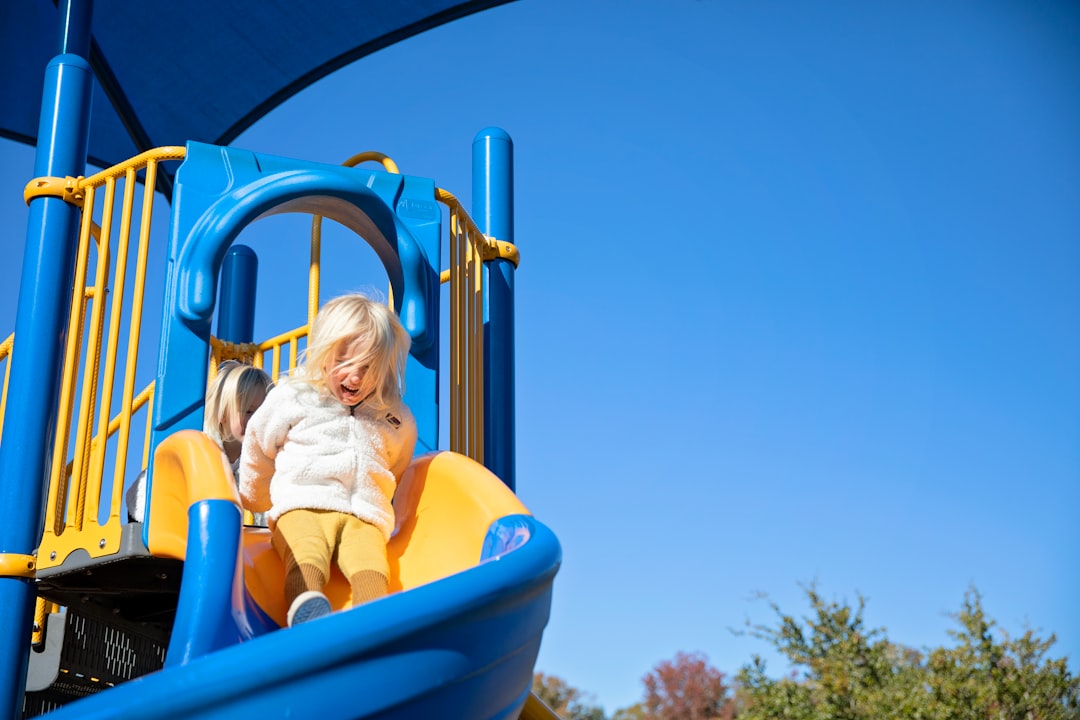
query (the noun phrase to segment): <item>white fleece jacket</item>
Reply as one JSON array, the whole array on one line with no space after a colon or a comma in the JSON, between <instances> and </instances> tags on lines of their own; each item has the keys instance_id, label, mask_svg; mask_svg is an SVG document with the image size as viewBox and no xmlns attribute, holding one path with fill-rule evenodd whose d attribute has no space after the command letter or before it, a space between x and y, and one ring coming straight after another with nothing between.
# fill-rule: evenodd
<instances>
[{"instance_id":1,"label":"white fleece jacket","mask_svg":"<svg viewBox=\"0 0 1080 720\"><path fill-rule=\"evenodd\" d=\"M404 402L378 410L363 403L351 408L299 379L286 379L273 388L248 422L241 451L239 488L244 507L254 512L268 511L268 519L275 520L287 511L297 509L319 509L349 513L381 529L388 540L395 526L391 502L396 486L412 458L417 438L416 421Z\"/></svg>"}]
</instances>

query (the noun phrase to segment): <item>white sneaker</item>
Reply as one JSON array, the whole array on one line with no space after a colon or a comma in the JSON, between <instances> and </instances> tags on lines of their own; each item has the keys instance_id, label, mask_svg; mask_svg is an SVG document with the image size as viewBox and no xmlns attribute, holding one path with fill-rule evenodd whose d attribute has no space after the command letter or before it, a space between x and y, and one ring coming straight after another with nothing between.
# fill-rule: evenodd
<instances>
[{"instance_id":1,"label":"white sneaker","mask_svg":"<svg viewBox=\"0 0 1080 720\"><path fill-rule=\"evenodd\" d=\"M325 594L319 591L310 590L302 593L295 598L290 607L287 616L287 623L289 627L329 615L332 609L330 602Z\"/></svg>"}]
</instances>

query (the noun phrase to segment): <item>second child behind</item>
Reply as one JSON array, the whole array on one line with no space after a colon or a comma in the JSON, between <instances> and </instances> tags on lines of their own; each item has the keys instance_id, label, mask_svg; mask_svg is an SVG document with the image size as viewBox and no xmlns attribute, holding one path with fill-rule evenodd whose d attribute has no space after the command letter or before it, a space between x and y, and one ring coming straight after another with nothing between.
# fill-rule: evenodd
<instances>
[{"instance_id":1,"label":"second child behind","mask_svg":"<svg viewBox=\"0 0 1080 720\"><path fill-rule=\"evenodd\" d=\"M323 591L334 559L351 586L353 606L387 595L389 573L386 546L394 527L393 494L414 453L418 426L402 398L410 338L391 308L355 293L326 302L313 321L303 359L291 375L277 384L247 425L241 456L240 494L245 507L254 512L269 511L272 544L284 563L289 626L329 614L332 606Z\"/></svg>"},{"instance_id":2,"label":"second child behind","mask_svg":"<svg viewBox=\"0 0 1080 720\"><path fill-rule=\"evenodd\" d=\"M203 430L224 452L232 468L234 481L238 482L238 469L243 436L249 419L264 400L273 383L269 375L260 368L233 360L221 362L213 380L209 383L204 403L204 421ZM142 470L125 495L129 520L143 523L145 515L145 470ZM266 520L262 512L254 515L254 524L266 527Z\"/></svg>"},{"instance_id":3,"label":"second child behind","mask_svg":"<svg viewBox=\"0 0 1080 720\"><path fill-rule=\"evenodd\" d=\"M216 376L208 388L204 406L204 432L220 446L230 463L235 478L238 484L240 457L243 439L248 422L274 385L270 377L263 369L233 360L228 360L220 363ZM265 513L254 513L253 523L264 528L267 524Z\"/></svg>"}]
</instances>

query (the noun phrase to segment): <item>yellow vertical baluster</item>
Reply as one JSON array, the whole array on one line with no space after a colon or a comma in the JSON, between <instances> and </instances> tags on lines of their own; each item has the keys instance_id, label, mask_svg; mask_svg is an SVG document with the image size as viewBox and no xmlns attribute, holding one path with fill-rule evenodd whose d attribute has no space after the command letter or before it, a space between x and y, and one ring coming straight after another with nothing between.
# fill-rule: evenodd
<instances>
[{"instance_id":1,"label":"yellow vertical baluster","mask_svg":"<svg viewBox=\"0 0 1080 720\"><path fill-rule=\"evenodd\" d=\"M68 478L66 470L72 410L75 398L77 366L81 351L87 294L86 285L91 240L92 210L95 198L94 187L88 187L85 191L72 294L71 308L61 383L55 440L46 513L46 534L58 535L63 531L68 492Z\"/></svg>"},{"instance_id":2,"label":"yellow vertical baluster","mask_svg":"<svg viewBox=\"0 0 1080 720\"><path fill-rule=\"evenodd\" d=\"M321 216L313 216L311 237L309 275L308 304L307 323L309 327L313 322L319 306L320 286L321 242Z\"/></svg>"},{"instance_id":3,"label":"yellow vertical baluster","mask_svg":"<svg viewBox=\"0 0 1080 720\"><path fill-rule=\"evenodd\" d=\"M472 452L469 456L482 464L484 459L483 444L483 380L484 376L483 337L483 267L477 243L481 240L474 233L470 233L470 271L472 275L472 325L470 335L472 347L471 357L472 371L470 380L469 399L473 409L470 419L470 432L472 436Z\"/></svg>"},{"instance_id":4,"label":"yellow vertical baluster","mask_svg":"<svg viewBox=\"0 0 1080 720\"><path fill-rule=\"evenodd\" d=\"M151 438L153 409L154 393L156 382L155 380L148 387L146 391L149 397L147 404L147 416L145 430L145 435L142 462L142 468L148 467Z\"/></svg>"},{"instance_id":5,"label":"yellow vertical baluster","mask_svg":"<svg viewBox=\"0 0 1080 720\"><path fill-rule=\"evenodd\" d=\"M450 280L450 377L451 384L450 437L451 449L464 454L465 450L462 434L464 429L463 376L465 365L462 347L462 329L464 322L464 274L463 247L456 209L452 207L449 214L451 247L450 252L451 275Z\"/></svg>"},{"instance_id":6,"label":"yellow vertical baluster","mask_svg":"<svg viewBox=\"0 0 1080 720\"><path fill-rule=\"evenodd\" d=\"M130 431L138 353L140 343L146 268L147 264L157 163L152 160L147 163L144 181L143 200L139 230L128 340L127 357L121 401L120 423L112 499L110 509L110 518L119 518L130 438ZM125 194L125 219L121 232L122 238L129 238L133 200ZM128 172L126 182L132 187L135 183L135 172L132 168ZM148 448L149 438L150 414L148 409L148 427L145 444Z\"/></svg>"},{"instance_id":7,"label":"yellow vertical baluster","mask_svg":"<svg viewBox=\"0 0 1080 720\"><path fill-rule=\"evenodd\" d=\"M92 439L90 434L94 424L94 409L96 405L100 366L101 342L107 298L107 280L110 262L109 243L115 194L115 179L106 180L97 266L91 303L90 322L87 339L79 416L76 427L76 440L72 469L72 480L75 484L75 492L69 497L68 518L74 518L74 527L81 530L84 522L85 507Z\"/></svg>"}]
</instances>

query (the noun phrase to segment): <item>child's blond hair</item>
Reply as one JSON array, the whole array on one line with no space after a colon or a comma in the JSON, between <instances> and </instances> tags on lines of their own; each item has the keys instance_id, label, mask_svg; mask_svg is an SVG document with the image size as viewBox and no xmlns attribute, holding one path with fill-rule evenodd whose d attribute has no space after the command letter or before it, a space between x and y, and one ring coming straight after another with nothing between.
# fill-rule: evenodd
<instances>
[{"instance_id":1,"label":"child's blond hair","mask_svg":"<svg viewBox=\"0 0 1080 720\"><path fill-rule=\"evenodd\" d=\"M257 391L265 395L274 386L270 376L262 369L230 359L219 365L217 374L208 387L204 407L204 432L221 445L225 442L238 442L243 439L234 437L231 430L233 419L237 418L250 403Z\"/></svg>"},{"instance_id":2,"label":"child's blond hair","mask_svg":"<svg viewBox=\"0 0 1080 720\"><path fill-rule=\"evenodd\" d=\"M366 351L348 361L366 366L362 390L366 401L377 407L385 407L400 400L404 394L406 361L411 343L411 338L392 309L362 294L342 295L329 301L320 309L310 328L299 377L325 390L327 386L324 368L334 360L336 350L358 339L365 341Z\"/></svg>"}]
</instances>

